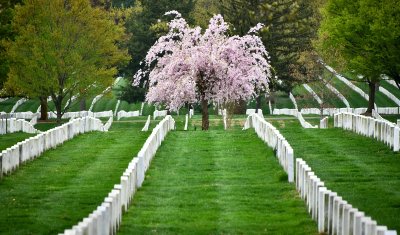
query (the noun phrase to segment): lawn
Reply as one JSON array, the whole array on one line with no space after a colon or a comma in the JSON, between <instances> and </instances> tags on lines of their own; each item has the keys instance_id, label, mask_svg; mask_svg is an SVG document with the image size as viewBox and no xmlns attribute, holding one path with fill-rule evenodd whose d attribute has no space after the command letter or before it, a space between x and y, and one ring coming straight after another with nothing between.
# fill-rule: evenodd
<instances>
[{"instance_id":1,"label":"lawn","mask_svg":"<svg viewBox=\"0 0 400 235\"><path fill-rule=\"evenodd\" d=\"M16 133L12 133L1 135L0 136L0 151L4 150L26 139L35 135L35 134L24 133L22 132L18 132Z\"/></svg>"},{"instance_id":2,"label":"lawn","mask_svg":"<svg viewBox=\"0 0 400 235\"><path fill-rule=\"evenodd\" d=\"M336 108L346 108L346 106L342 100L335 94L324 85L320 84L317 84L311 83L307 85L309 85L323 101L325 103L324 106L325 107Z\"/></svg>"},{"instance_id":3,"label":"lawn","mask_svg":"<svg viewBox=\"0 0 400 235\"><path fill-rule=\"evenodd\" d=\"M397 104L381 92L378 90L376 90L375 101L378 107L397 107ZM355 85L359 87L367 94L369 94L369 91L368 84L361 82L354 82Z\"/></svg>"},{"instance_id":4,"label":"lawn","mask_svg":"<svg viewBox=\"0 0 400 235\"><path fill-rule=\"evenodd\" d=\"M380 85L384 88L390 92L399 99L400 99L400 89L384 80L382 80L381 82L380 80Z\"/></svg>"},{"instance_id":5,"label":"lawn","mask_svg":"<svg viewBox=\"0 0 400 235\"><path fill-rule=\"evenodd\" d=\"M284 92L280 91L275 91L277 92L273 92L272 95L275 102L272 104L273 108L279 108L277 109L286 108L292 109L294 108L294 104L292 102L289 97L289 95Z\"/></svg>"},{"instance_id":6,"label":"lawn","mask_svg":"<svg viewBox=\"0 0 400 235\"><path fill-rule=\"evenodd\" d=\"M256 136L254 130L242 131L238 128L225 132L217 120L218 127L212 126L210 131L176 131L170 132L152 162L143 185L136 194L131 207L123 217L122 224L119 234L148 234L152 233L169 234L317 234L316 225L311 219L306 210L304 202L300 200L295 190L294 185L287 182L287 176L281 168L272 150L267 148L263 142ZM193 119L194 123L201 120Z\"/></svg>"},{"instance_id":7,"label":"lawn","mask_svg":"<svg viewBox=\"0 0 400 235\"><path fill-rule=\"evenodd\" d=\"M38 99L29 99L19 106L16 110L16 112L27 112L29 111L35 113L38 109L40 105L40 100Z\"/></svg>"},{"instance_id":8,"label":"lawn","mask_svg":"<svg viewBox=\"0 0 400 235\"><path fill-rule=\"evenodd\" d=\"M301 85L300 85L293 88L292 93L295 98L299 109L306 108L319 108L320 106L318 103L310 93Z\"/></svg>"},{"instance_id":9,"label":"lawn","mask_svg":"<svg viewBox=\"0 0 400 235\"><path fill-rule=\"evenodd\" d=\"M21 167L11 175L0 180L0 233L5 234L57 234L79 222L96 208L102 202L114 185L120 182L120 177L128 164L142 146L150 132L140 132L144 122L124 122L122 123L114 123L110 131L105 133L96 132L80 135L53 150L49 150L37 159Z\"/></svg>"},{"instance_id":10,"label":"lawn","mask_svg":"<svg viewBox=\"0 0 400 235\"><path fill-rule=\"evenodd\" d=\"M344 83L337 78L335 77L334 77L329 81L331 81L331 85L335 87L348 101L352 109L353 108L359 108L368 107L368 101L365 99L359 94L353 90ZM324 75L327 76L329 75Z\"/></svg>"},{"instance_id":11,"label":"lawn","mask_svg":"<svg viewBox=\"0 0 400 235\"><path fill-rule=\"evenodd\" d=\"M329 189L335 191L347 201L355 207L365 212L381 225L386 225L390 229L394 229L400 232L400 195L399 191L400 187L400 153L395 153L388 147L384 144L373 139L361 136L349 131L345 131L339 128L321 129L303 129L297 121L282 121L272 121L273 125L278 128L294 149L295 157L304 159L322 180Z\"/></svg>"}]
</instances>

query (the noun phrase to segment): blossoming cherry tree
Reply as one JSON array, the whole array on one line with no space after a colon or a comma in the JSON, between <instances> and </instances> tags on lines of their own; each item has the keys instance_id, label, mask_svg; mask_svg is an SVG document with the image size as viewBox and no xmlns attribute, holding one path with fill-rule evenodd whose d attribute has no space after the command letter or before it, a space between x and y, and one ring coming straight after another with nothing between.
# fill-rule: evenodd
<instances>
[{"instance_id":1,"label":"blossoming cherry tree","mask_svg":"<svg viewBox=\"0 0 400 235\"><path fill-rule=\"evenodd\" d=\"M202 108L202 130L208 130L209 126L208 106L210 102L223 104L231 101L248 100L256 96L256 91L268 91L268 85L271 74L268 54L260 38L254 34L263 27L259 24L253 28L244 36L227 36L229 27L221 15L216 15L211 19L208 27L203 34L200 27L191 28L177 11L166 12L166 15L175 15L174 19L169 22L169 32L164 36L160 37L148 52L145 58L146 70L139 70L134 77L134 85L139 85L141 79L149 75L149 88L146 98L147 102L166 105L169 110L177 111L187 103L200 103Z\"/></svg>"}]
</instances>

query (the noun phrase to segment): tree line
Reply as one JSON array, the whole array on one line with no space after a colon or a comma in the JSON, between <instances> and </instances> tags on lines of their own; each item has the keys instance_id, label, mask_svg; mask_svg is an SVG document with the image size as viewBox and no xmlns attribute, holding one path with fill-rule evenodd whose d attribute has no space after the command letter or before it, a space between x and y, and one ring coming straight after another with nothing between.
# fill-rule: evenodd
<instances>
[{"instance_id":1,"label":"tree line","mask_svg":"<svg viewBox=\"0 0 400 235\"><path fill-rule=\"evenodd\" d=\"M0 34L2 41L0 47L0 96L16 95L41 98L44 114L48 95L52 98L60 117L67 109L65 103L75 97L83 101L88 97L101 91L112 83L114 77L118 75L130 79L142 66L146 53L161 35L168 33L167 19L163 14L168 11L178 10L191 26L199 25L204 29L208 24L208 20L215 14L220 13L231 26L229 34L244 36L250 28L260 22L266 25L259 34L270 55L271 70L273 74L269 87L270 91L281 90L288 92L295 86L318 77L323 71L322 61L331 65L339 71L354 75L353 79L368 82L370 91L368 112L372 111L377 84L383 79L394 79L398 85L400 81L399 24L400 6L398 0L356 0L351 2L335 0L159 0L0 0ZM148 88L144 79L140 87L128 86L120 92L120 98L132 102L143 100L144 94ZM260 92L260 98L265 95Z\"/></svg>"}]
</instances>

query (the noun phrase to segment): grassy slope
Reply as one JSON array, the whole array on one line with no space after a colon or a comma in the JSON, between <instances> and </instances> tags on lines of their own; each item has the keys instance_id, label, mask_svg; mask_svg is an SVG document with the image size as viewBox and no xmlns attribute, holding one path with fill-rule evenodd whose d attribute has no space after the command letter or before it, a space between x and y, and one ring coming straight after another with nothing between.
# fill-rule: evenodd
<instances>
[{"instance_id":1,"label":"grassy slope","mask_svg":"<svg viewBox=\"0 0 400 235\"><path fill-rule=\"evenodd\" d=\"M390 92L398 98L400 99L400 89L395 86L394 87L391 83L390 85L387 81L382 80L380 83L381 86Z\"/></svg>"},{"instance_id":2,"label":"grassy slope","mask_svg":"<svg viewBox=\"0 0 400 235\"><path fill-rule=\"evenodd\" d=\"M273 155L273 151L267 148L252 130L244 131L239 130L229 131L223 131L220 126L207 132L199 131L179 131L171 132L157 153L147 174L144 185L136 194L131 208L123 218L120 234L147 234L151 233L172 234L256 234L264 233L279 234L317 234L315 224L307 214L304 203L299 199L292 185L286 182L286 176Z\"/></svg>"},{"instance_id":3,"label":"grassy slope","mask_svg":"<svg viewBox=\"0 0 400 235\"><path fill-rule=\"evenodd\" d=\"M0 112L5 112L9 113L12 109L15 104L20 98L18 97L13 97L6 100L7 101L0 102Z\"/></svg>"},{"instance_id":4,"label":"grassy slope","mask_svg":"<svg viewBox=\"0 0 400 235\"><path fill-rule=\"evenodd\" d=\"M338 108L344 108L347 106L340 100L341 99L337 96L325 86L319 85L321 84L316 85L312 83L310 84L308 84L319 96L326 104L325 106L327 107Z\"/></svg>"},{"instance_id":5,"label":"grassy slope","mask_svg":"<svg viewBox=\"0 0 400 235\"><path fill-rule=\"evenodd\" d=\"M40 105L40 100L38 99L30 99L25 102L16 109L16 112L26 112L30 111L34 113L35 113Z\"/></svg>"},{"instance_id":6,"label":"grassy slope","mask_svg":"<svg viewBox=\"0 0 400 235\"><path fill-rule=\"evenodd\" d=\"M21 132L17 132L19 133L13 133L2 135L0 135L0 151L4 150L10 147L11 147L19 142L20 142L32 136L34 136L34 134L25 133Z\"/></svg>"},{"instance_id":7,"label":"grassy slope","mask_svg":"<svg viewBox=\"0 0 400 235\"><path fill-rule=\"evenodd\" d=\"M276 105L272 104L273 108L289 108L293 109L294 107L294 106L288 95L286 93L278 91L274 93L275 100L275 104Z\"/></svg>"},{"instance_id":8,"label":"grassy slope","mask_svg":"<svg viewBox=\"0 0 400 235\"><path fill-rule=\"evenodd\" d=\"M400 153L394 153L386 145L373 139L361 136L351 132L340 129L304 129L295 121L274 121L273 124L278 127L285 138L287 139L294 149L295 156L303 158L323 181L328 188L336 192L355 207L363 211L377 221L380 225L386 225L391 229L395 229L400 232L400 195L399 191L400 187Z\"/></svg>"},{"instance_id":9,"label":"grassy slope","mask_svg":"<svg viewBox=\"0 0 400 235\"><path fill-rule=\"evenodd\" d=\"M397 104L381 92L377 90L376 92L375 99L375 103L376 103L378 107L397 107ZM367 94L369 94L369 89L367 84L362 82L354 82L355 85L359 87Z\"/></svg>"},{"instance_id":10,"label":"grassy slope","mask_svg":"<svg viewBox=\"0 0 400 235\"><path fill-rule=\"evenodd\" d=\"M332 83L332 87L333 86L342 93L342 94L348 101L351 107L354 108L367 107L368 105L368 101L366 100L359 94L353 90L344 83L337 78L335 77L331 79Z\"/></svg>"},{"instance_id":11,"label":"grassy slope","mask_svg":"<svg viewBox=\"0 0 400 235\"><path fill-rule=\"evenodd\" d=\"M292 93L295 98L299 109L306 108L316 108L320 107L318 103L308 91L301 85L294 87Z\"/></svg>"},{"instance_id":12,"label":"grassy slope","mask_svg":"<svg viewBox=\"0 0 400 235\"><path fill-rule=\"evenodd\" d=\"M125 123L114 123L110 131L106 133L95 132L78 136L54 150L50 150L37 159L23 166L13 174L0 180L0 233L15 234L52 234L61 232L75 224L95 209L102 201L115 184L119 182L120 177L130 161L136 154L143 144L150 132L143 133L139 131L143 127L143 122Z\"/></svg>"}]
</instances>

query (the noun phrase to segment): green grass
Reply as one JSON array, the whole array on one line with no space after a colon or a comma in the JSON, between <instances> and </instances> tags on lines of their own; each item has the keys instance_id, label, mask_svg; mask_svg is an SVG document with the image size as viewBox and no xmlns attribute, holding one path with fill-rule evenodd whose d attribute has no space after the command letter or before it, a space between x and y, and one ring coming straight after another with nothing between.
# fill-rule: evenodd
<instances>
[{"instance_id":1,"label":"green grass","mask_svg":"<svg viewBox=\"0 0 400 235\"><path fill-rule=\"evenodd\" d=\"M286 92L277 91L272 94L273 97L275 102L272 104L271 104L273 107L273 109L276 108L280 109L283 108L295 109L294 105L290 99L288 94L284 93Z\"/></svg>"},{"instance_id":2,"label":"green grass","mask_svg":"<svg viewBox=\"0 0 400 235\"><path fill-rule=\"evenodd\" d=\"M366 100L359 94L353 90L344 83L337 78L335 77L334 76L331 80L331 85L335 87L338 91L340 91L343 96L347 99L352 109L353 108L357 108L368 107L368 101Z\"/></svg>"},{"instance_id":3,"label":"green grass","mask_svg":"<svg viewBox=\"0 0 400 235\"><path fill-rule=\"evenodd\" d=\"M301 85L294 87L294 90L293 88L292 93L295 98L299 109L306 108L317 108L321 106L318 103L308 91Z\"/></svg>"},{"instance_id":4,"label":"green grass","mask_svg":"<svg viewBox=\"0 0 400 235\"><path fill-rule=\"evenodd\" d=\"M80 99L76 99L76 100L72 102L69 109L68 108L68 112L76 112L81 111L80 108ZM90 97L85 99L86 110L89 110L90 107L92 102L96 95L94 95Z\"/></svg>"},{"instance_id":5,"label":"green grass","mask_svg":"<svg viewBox=\"0 0 400 235\"><path fill-rule=\"evenodd\" d=\"M21 97L12 97L6 100L7 101L0 102L0 112L4 112L9 113L12 109L15 104L20 98Z\"/></svg>"},{"instance_id":6,"label":"green grass","mask_svg":"<svg viewBox=\"0 0 400 235\"><path fill-rule=\"evenodd\" d=\"M321 179L329 189L335 191L356 208L365 212L380 224L388 226L388 228L400 231L400 158L400 153L395 153L385 144L374 139L361 136L349 131L345 131L337 128L325 129L304 129L295 121L273 121L272 123L278 128L294 149L295 157L304 159Z\"/></svg>"},{"instance_id":7,"label":"green grass","mask_svg":"<svg viewBox=\"0 0 400 235\"><path fill-rule=\"evenodd\" d=\"M385 119L391 122L396 123L397 123L397 120L400 119L400 115L386 115L382 114L381 116Z\"/></svg>"},{"instance_id":8,"label":"green grass","mask_svg":"<svg viewBox=\"0 0 400 235\"><path fill-rule=\"evenodd\" d=\"M46 131L53 128L63 124L69 121L68 119L63 119L61 120L61 124L57 124L56 120L52 119L46 121L45 122L39 121L34 127L38 130L42 131Z\"/></svg>"},{"instance_id":9,"label":"green grass","mask_svg":"<svg viewBox=\"0 0 400 235\"><path fill-rule=\"evenodd\" d=\"M35 134L24 133L22 132L18 132L16 133L12 133L1 135L0 136L0 152L26 139L35 135Z\"/></svg>"},{"instance_id":10,"label":"green grass","mask_svg":"<svg viewBox=\"0 0 400 235\"><path fill-rule=\"evenodd\" d=\"M346 108L346 106L342 100L335 94L324 85L322 84L317 84L311 83L309 84L308 84L316 93L322 99L325 104L324 103L324 107L339 108Z\"/></svg>"},{"instance_id":11,"label":"green grass","mask_svg":"<svg viewBox=\"0 0 400 235\"><path fill-rule=\"evenodd\" d=\"M383 79L380 83L381 86L390 92L396 97L399 99L400 99L400 89L384 80Z\"/></svg>"},{"instance_id":12,"label":"green grass","mask_svg":"<svg viewBox=\"0 0 400 235\"><path fill-rule=\"evenodd\" d=\"M283 171L273 153L256 135L254 130L242 131L238 129L227 131L221 130L221 124L208 131L174 131L169 134L157 153L147 174L143 186L136 194L131 207L123 217L122 224L119 234L148 234L152 233L165 234L311 234L317 234L316 225L307 213L304 202L300 200L294 186L287 182L287 176Z\"/></svg>"},{"instance_id":13,"label":"green grass","mask_svg":"<svg viewBox=\"0 0 400 235\"><path fill-rule=\"evenodd\" d=\"M117 99L113 96L109 95L106 95L101 98L101 99L97 101L93 107L92 111L95 112L107 111L111 110L113 113L116 107L117 101Z\"/></svg>"},{"instance_id":14,"label":"green grass","mask_svg":"<svg viewBox=\"0 0 400 235\"><path fill-rule=\"evenodd\" d=\"M397 107L397 104L377 89L376 92L375 99L375 103L376 103L378 107ZM369 94L369 89L367 84L363 82L353 82L354 84L360 88L367 94Z\"/></svg>"},{"instance_id":15,"label":"green grass","mask_svg":"<svg viewBox=\"0 0 400 235\"><path fill-rule=\"evenodd\" d=\"M133 103L129 104L127 101L123 101L121 100L118 110L119 111L123 110L128 112L129 111L140 111L141 107L141 103L140 102L138 103Z\"/></svg>"},{"instance_id":16,"label":"green grass","mask_svg":"<svg viewBox=\"0 0 400 235\"><path fill-rule=\"evenodd\" d=\"M38 99L29 99L19 106L16 110L16 112L26 112L30 111L31 112L36 113L37 110L40 105L40 100Z\"/></svg>"},{"instance_id":17,"label":"green grass","mask_svg":"<svg viewBox=\"0 0 400 235\"><path fill-rule=\"evenodd\" d=\"M0 180L0 233L5 234L57 234L79 222L101 204L114 185L119 183L121 175L143 144L150 132L139 132L144 123L126 122L122 123L114 123L110 131L105 133L95 132L78 136L53 150L49 150L37 159L24 165L11 175Z\"/></svg>"}]
</instances>

